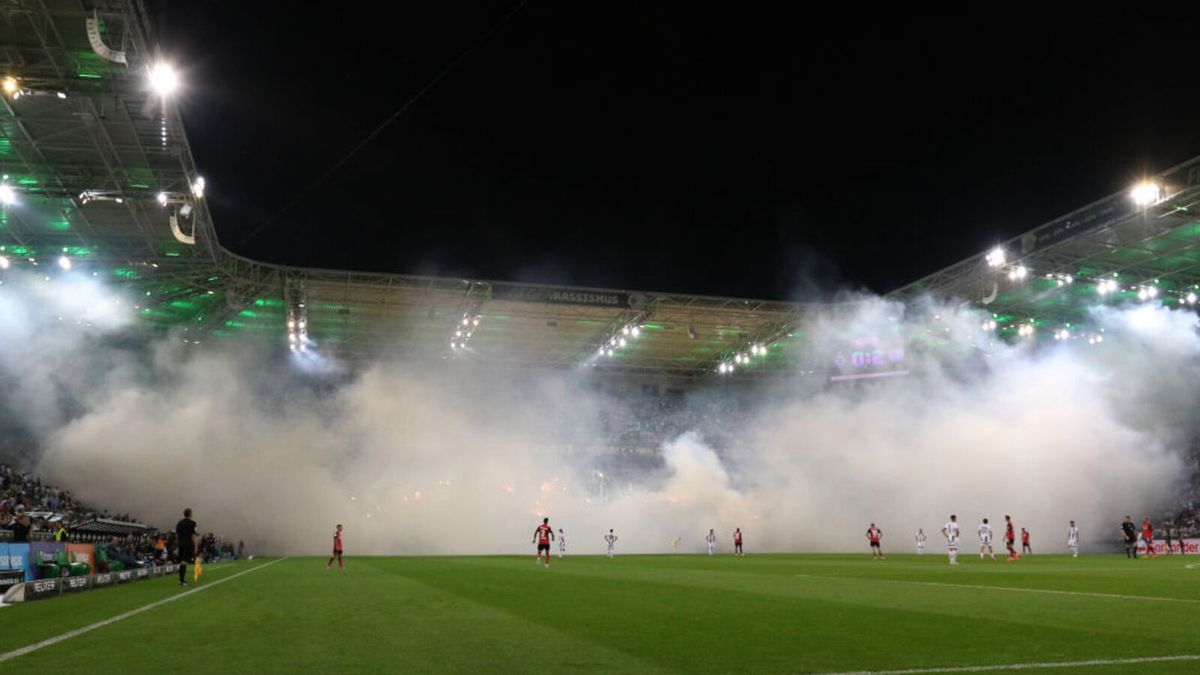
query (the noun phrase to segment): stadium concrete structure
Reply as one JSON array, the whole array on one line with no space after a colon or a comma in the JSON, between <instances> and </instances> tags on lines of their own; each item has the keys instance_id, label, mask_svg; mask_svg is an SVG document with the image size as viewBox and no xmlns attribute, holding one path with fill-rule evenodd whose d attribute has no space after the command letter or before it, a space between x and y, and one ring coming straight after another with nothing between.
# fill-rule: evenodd
<instances>
[{"instance_id":1,"label":"stadium concrete structure","mask_svg":"<svg viewBox=\"0 0 1200 675\"><path fill-rule=\"evenodd\" d=\"M156 64L155 41L145 8L139 0L9 0L0 4L0 73L4 86L0 124L0 170L13 201L0 211L0 275L31 269L52 278L63 266L104 279L136 301L141 327L196 345L247 340L352 359L374 354L531 367L589 366L622 377L643 376L691 380L725 376L738 379L774 375L806 368L786 344L804 339L806 321L831 308L785 302L607 289L554 287L497 281L310 269L260 263L228 251L217 238L176 100L149 86ZM1154 177L1155 192L1136 201L1126 192L1115 194L889 294L904 301L925 293L961 297L979 308L984 326L1006 339L1088 339L1086 309L1098 302L1137 299L1191 306L1200 288L1200 162L1200 157Z\"/></svg>"}]
</instances>

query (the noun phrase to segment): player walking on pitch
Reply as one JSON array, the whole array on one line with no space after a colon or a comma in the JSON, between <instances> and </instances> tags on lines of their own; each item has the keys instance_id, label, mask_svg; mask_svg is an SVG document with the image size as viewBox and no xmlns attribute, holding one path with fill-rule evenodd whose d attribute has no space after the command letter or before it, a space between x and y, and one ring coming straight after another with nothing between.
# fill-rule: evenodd
<instances>
[{"instance_id":1,"label":"player walking on pitch","mask_svg":"<svg viewBox=\"0 0 1200 675\"><path fill-rule=\"evenodd\" d=\"M715 553L716 542L717 540L714 530L710 529L709 533L706 535L705 540L707 544L708 555L713 556Z\"/></svg>"},{"instance_id":2,"label":"player walking on pitch","mask_svg":"<svg viewBox=\"0 0 1200 675\"><path fill-rule=\"evenodd\" d=\"M607 545L607 557L611 560L614 556L614 546L618 538L611 528L609 532L604 538Z\"/></svg>"},{"instance_id":3,"label":"player walking on pitch","mask_svg":"<svg viewBox=\"0 0 1200 675\"><path fill-rule=\"evenodd\" d=\"M925 547L927 538L922 528L919 528L915 537L917 552L918 555L923 555L925 551Z\"/></svg>"},{"instance_id":4,"label":"player walking on pitch","mask_svg":"<svg viewBox=\"0 0 1200 675\"><path fill-rule=\"evenodd\" d=\"M1007 560L1009 562L1020 559L1020 554L1016 553L1015 546L1016 536L1011 516L1007 515L1005 517L1006 524L1005 541L1009 556Z\"/></svg>"},{"instance_id":5,"label":"player walking on pitch","mask_svg":"<svg viewBox=\"0 0 1200 675\"><path fill-rule=\"evenodd\" d=\"M342 524L337 524L335 533L333 535L333 546L332 555L327 563L326 570L331 569L333 563L336 558L338 564L339 570L344 569L343 560Z\"/></svg>"},{"instance_id":6,"label":"player walking on pitch","mask_svg":"<svg viewBox=\"0 0 1200 675\"><path fill-rule=\"evenodd\" d=\"M872 555L872 560L878 559L880 560L885 559L881 549L881 543L882 531L873 523L871 523L866 531L866 538L868 539Z\"/></svg>"},{"instance_id":7,"label":"player walking on pitch","mask_svg":"<svg viewBox=\"0 0 1200 675\"><path fill-rule=\"evenodd\" d=\"M985 547L992 560L996 559L994 553L992 542L993 531L985 517L978 529L980 544L979 555L981 560L984 559Z\"/></svg>"},{"instance_id":8,"label":"player walking on pitch","mask_svg":"<svg viewBox=\"0 0 1200 675\"><path fill-rule=\"evenodd\" d=\"M532 542L537 542L537 552L534 563L543 561L543 551L544 553L544 565L548 568L550 564L551 553L550 552L550 543L555 537L553 530L548 524L548 517L544 517L542 523L535 530Z\"/></svg>"},{"instance_id":9,"label":"player walking on pitch","mask_svg":"<svg viewBox=\"0 0 1200 675\"><path fill-rule=\"evenodd\" d=\"M1068 533L1067 546L1071 552L1073 558L1077 558L1078 556L1079 533L1075 521L1071 519Z\"/></svg>"},{"instance_id":10,"label":"player walking on pitch","mask_svg":"<svg viewBox=\"0 0 1200 675\"><path fill-rule=\"evenodd\" d=\"M1153 543L1153 528L1151 523L1150 516L1145 516L1141 527L1142 531L1142 538L1146 546L1146 553L1144 559L1148 559L1156 556Z\"/></svg>"},{"instance_id":11,"label":"player walking on pitch","mask_svg":"<svg viewBox=\"0 0 1200 675\"><path fill-rule=\"evenodd\" d=\"M743 545L743 537L740 528L736 528L733 536L734 542L735 556L744 556Z\"/></svg>"},{"instance_id":12,"label":"player walking on pitch","mask_svg":"<svg viewBox=\"0 0 1200 675\"><path fill-rule=\"evenodd\" d=\"M942 535L946 538L949 561L949 565L957 565L957 557L959 542L959 527L956 516L952 514L950 517L950 521L945 524L941 530Z\"/></svg>"},{"instance_id":13,"label":"player walking on pitch","mask_svg":"<svg viewBox=\"0 0 1200 675\"><path fill-rule=\"evenodd\" d=\"M1030 535L1028 531L1024 528L1021 529L1022 535L1022 554L1031 554L1032 552L1030 541Z\"/></svg>"},{"instance_id":14,"label":"player walking on pitch","mask_svg":"<svg viewBox=\"0 0 1200 675\"><path fill-rule=\"evenodd\" d=\"M563 530L559 527L557 540L558 542L558 557L562 560L565 556L566 549L565 536Z\"/></svg>"}]
</instances>

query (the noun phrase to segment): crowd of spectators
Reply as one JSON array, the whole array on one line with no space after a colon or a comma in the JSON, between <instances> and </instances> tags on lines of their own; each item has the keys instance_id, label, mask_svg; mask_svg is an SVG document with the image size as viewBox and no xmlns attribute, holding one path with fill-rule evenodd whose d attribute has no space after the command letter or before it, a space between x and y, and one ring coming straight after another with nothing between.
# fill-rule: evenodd
<instances>
[{"instance_id":1,"label":"crowd of spectators","mask_svg":"<svg viewBox=\"0 0 1200 675\"><path fill-rule=\"evenodd\" d=\"M168 564L174 560L175 536L173 532L158 532L155 528L146 526L128 514L114 514L82 504L67 491L48 484L26 471L21 471L7 464L0 463L0 540L17 543L33 541L56 541L91 544L104 551L108 560L119 561L125 569ZM223 540L213 533L203 535L198 552L205 563L221 559L233 559L241 555L244 546ZM128 528L130 533L121 535L103 534L78 529L99 520L117 524L124 523L141 526Z\"/></svg>"},{"instance_id":2,"label":"crowd of spectators","mask_svg":"<svg viewBox=\"0 0 1200 675\"><path fill-rule=\"evenodd\" d=\"M44 540L70 536L71 528L86 522L102 519L127 523L139 523L128 514L111 514L106 510L94 509L79 503L70 492L45 483L39 478L6 464L0 464L0 527L13 531L13 541Z\"/></svg>"}]
</instances>

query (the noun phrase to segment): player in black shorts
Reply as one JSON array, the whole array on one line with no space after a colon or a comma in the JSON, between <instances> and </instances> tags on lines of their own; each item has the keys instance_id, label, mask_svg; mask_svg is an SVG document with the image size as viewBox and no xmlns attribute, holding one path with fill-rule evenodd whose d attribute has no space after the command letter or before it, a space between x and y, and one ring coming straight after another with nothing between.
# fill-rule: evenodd
<instances>
[{"instance_id":1,"label":"player in black shorts","mask_svg":"<svg viewBox=\"0 0 1200 675\"><path fill-rule=\"evenodd\" d=\"M189 507L183 511L184 518L178 521L176 528L176 537L178 544L177 562L179 563L179 586L187 586L185 579L187 564L195 560L198 536L196 522L191 519L192 511Z\"/></svg>"}]
</instances>

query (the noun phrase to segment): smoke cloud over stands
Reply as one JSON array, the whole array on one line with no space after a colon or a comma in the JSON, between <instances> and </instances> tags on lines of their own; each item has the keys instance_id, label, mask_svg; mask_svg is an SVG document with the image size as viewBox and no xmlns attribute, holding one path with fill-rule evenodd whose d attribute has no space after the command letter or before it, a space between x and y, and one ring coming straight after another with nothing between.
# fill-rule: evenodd
<instances>
[{"instance_id":1,"label":"smoke cloud over stands","mask_svg":"<svg viewBox=\"0 0 1200 675\"><path fill-rule=\"evenodd\" d=\"M619 536L618 552L666 551L674 537L682 537L681 550L699 551L710 526L728 551L734 526L744 529L748 551L865 550L863 532L872 520L885 531L885 550L909 550L915 529L923 527L937 551L937 531L951 512L959 514L969 551L979 517L1001 522L1006 513L1032 532L1035 552L1063 550L1068 519L1079 521L1085 545L1114 542L1117 520L1128 512L1138 518L1171 500L1200 392L1200 341L1195 314L1143 307L1099 310L1094 317L1105 341L1004 345L980 330L980 317L953 306L903 307L872 297L806 328L803 360L817 370L749 390L713 374L693 399L745 398L662 444L659 458L612 455L600 413L630 405L593 392L590 370L514 375L471 364L380 362L332 376L306 374L280 356L243 346L189 345L170 337L147 343L123 339L132 307L94 281L86 280L90 300L79 306L80 289L9 273L0 289L0 403L7 424L34 440L36 471L88 503L169 527L191 505L203 530L245 540L261 553L322 553L337 522L345 523L350 554L529 553L532 530L543 513L567 533L570 553L597 553L609 527ZM900 336L910 375L874 381L828 383L832 353L849 339L886 334Z\"/></svg>"}]
</instances>

